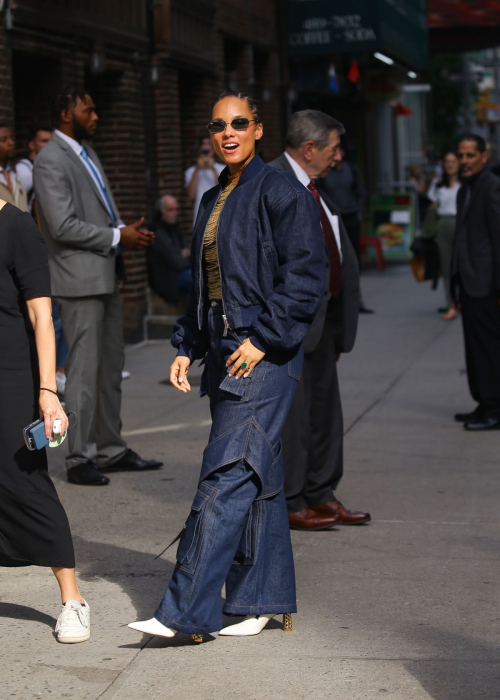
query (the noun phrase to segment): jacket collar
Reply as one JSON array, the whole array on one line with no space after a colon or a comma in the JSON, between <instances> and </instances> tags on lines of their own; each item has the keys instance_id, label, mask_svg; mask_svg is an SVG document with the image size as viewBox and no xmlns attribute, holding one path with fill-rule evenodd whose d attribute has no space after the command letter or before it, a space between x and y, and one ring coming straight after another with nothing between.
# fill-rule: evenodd
<instances>
[{"instance_id":1,"label":"jacket collar","mask_svg":"<svg viewBox=\"0 0 500 700\"><path fill-rule=\"evenodd\" d=\"M243 172L238 183L238 187L255 177L266 165L260 156L257 153L252 160L248 163ZM229 174L229 170L227 166L221 173L219 177L219 182L222 187L226 185Z\"/></svg>"}]
</instances>

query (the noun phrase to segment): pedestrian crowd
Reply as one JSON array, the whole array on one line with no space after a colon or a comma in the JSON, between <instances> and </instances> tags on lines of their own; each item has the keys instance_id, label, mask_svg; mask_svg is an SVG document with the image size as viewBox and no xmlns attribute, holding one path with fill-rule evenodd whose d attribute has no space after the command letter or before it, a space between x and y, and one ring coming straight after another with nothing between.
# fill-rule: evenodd
<instances>
[{"instance_id":1,"label":"pedestrian crowd","mask_svg":"<svg viewBox=\"0 0 500 700\"><path fill-rule=\"evenodd\" d=\"M143 458L128 446L121 433L121 387L124 356L120 287L127 279L123 249L146 251L151 289L170 302L187 299L187 311L177 322L171 342L177 351L169 380L182 393L190 392L189 369L196 359L205 363L199 395L208 396L212 420L209 442L203 454L200 481L179 542L175 571L152 618L128 625L137 631L167 638L184 631L199 643L208 632L243 636L259 634L272 617L283 614L283 630L290 630L297 603L290 529L308 532L370 523L370 513L347 508L336 496L344 473L342 400L336 364L355 346L359 312L373 313L362 301L359 282L359 244L366 192L358 167L346 160L343 123L315 109L292 114L282 155L265 165L256 148L266 131L256 101L246 94L229 88L216 101L195 164L185 171L184 189L193 206L192 246L179 223L179 199L167 192L158 199L154 220L146 224L140 211L130 223L121 219L106 172L90 143L98 127L98 107L86 90L66 86L53 98L53 129L38 125L29 136L27 157L14 164L16 148L11 127L0 125L0 230L3 237L0 258L0 429L4 467L0 473L0 566L51 566L60 586L63 608L55 629L61 643L83 642L90 637L90 608L77 587L73 547L68 520L49 476L45 450L38 447L34 436L39 418L44 445L56 439L56 422L67 437L67 479L80 487L109 485L110 475L123 471L144 472L161 468L162 461ZM445 284L447 321L462 314L470 391L478 406L472 412L455 416L469 431L500 429L500 180L486 168L488 156L484 139L469 133L461 139L456 153L445 154L442 173L427 187L417 167L410 174L418 193L430 201ZM223 629L222 614L245 618ZM223 608L220 593L224 585L227 594Z\"/></svg>"}]
</instances>

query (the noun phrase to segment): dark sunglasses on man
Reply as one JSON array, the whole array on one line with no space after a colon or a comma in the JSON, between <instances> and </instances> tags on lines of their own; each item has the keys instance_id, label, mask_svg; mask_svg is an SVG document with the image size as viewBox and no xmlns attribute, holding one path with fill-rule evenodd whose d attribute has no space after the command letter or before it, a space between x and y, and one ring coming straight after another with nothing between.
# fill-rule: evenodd
<instances>
[{"instance_id":1,"label":"dark sunglasses on man","mask_svg":"<svg viewBox=\"0 0 500 700\"><path fill-rule=\"evenodd\" d=\"M250 120L245 117L237 117L230 122L231 126L234 130L239 131L245 131L253 121L258 124L259 120ZM218 119L208 124L207 128L210 133L219 133L223 132L226 128L227 124L224 120Z\"/></svg>"}]
</instances>

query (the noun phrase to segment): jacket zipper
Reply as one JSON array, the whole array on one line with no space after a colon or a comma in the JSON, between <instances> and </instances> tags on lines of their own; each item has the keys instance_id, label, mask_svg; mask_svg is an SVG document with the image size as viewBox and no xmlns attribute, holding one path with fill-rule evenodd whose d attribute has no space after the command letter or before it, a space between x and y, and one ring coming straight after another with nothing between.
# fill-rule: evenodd
<instances>
[{"instance_id":1,"label":"jacket zipper","mask_svg":"<svg viewBox=\"0 0 500 700\"><path fill-rule=\"evenodd\" d=\"M200 289L198 305L198 323L201 331L200 316L200 312L202 292L201 279L202 281L202 268L203 250L204 236L203 234L200 255L200 263L199 267L200 281ZM222 275L220 276L221 284L221 301L223 309L223 318L224 326L223 337L227 337L228 330L232 330L227 318L225 305L222 290ZM225 203L220 215L216 235L216 240L217 258L219 269L219 274L221 269L220 265L220 261L218 241L218 232L226 204L232 193L230 193ZM218 200L217 199L213 207L207 222L209 221Z\"/></svg>"},{"instance_id":2,"label":"jacket zipper","mask_svg":"<svg viewBox=\"0 0 500 700\"><path fill-rule=\"evenodd\" d=\"M218 241L218 231L221 223L224 210L228 200L232 193L227 197L227 198L223 208L220 215L217 230L216 237L216 241L217 257L219 269L221 289L221 299L223 310L223 318L224 326L223 337L227 337L228 330L231 330L231 328L227 318L226 311L222 289L222 279L220 261Z\"/></svg>"},{"instance_id":3,"label":"jacket zipper","mask_svg":"<svg viewBox=\"0 0 500 700\"><path fill-rule=\"evenodd\" d=\"M201 237L201 242L199 256L199 295L197 312L198 320L198 325L200 332L202 329L203 323L200 316L201 312L203 280L203 273L202 269L203 259L203 249L204 245L205 231ZM213 206L210 214L207 220L207 224L212 214L218 200L218 197Z\"/></svg>"}]
</instances>

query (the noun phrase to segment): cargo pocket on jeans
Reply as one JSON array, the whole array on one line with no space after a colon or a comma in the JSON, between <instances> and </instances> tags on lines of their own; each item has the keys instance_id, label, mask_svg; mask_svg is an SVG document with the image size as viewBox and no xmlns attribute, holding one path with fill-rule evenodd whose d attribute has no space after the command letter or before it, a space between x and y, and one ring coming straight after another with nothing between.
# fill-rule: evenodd
<instances>
[{"instance_id":1,"label":"cargo pocket on jeans","mask_svg":"<svg viewBox=\"0 0 500 700\"><path fill-rule=\"evenodd\" d=\"M242 377L238 379L228 374L220 384L219 389L231 395L232 398L238 398L243 401L248 401L248 396L255 377L255 368L247 378Z\"/></svg>"},{"instance_id":2,"label":"cargo pocket on jeans","mask_svg":"<svg viewBox=\"0 0 500 700\"><path fill-rule=\"evenodd\" d=\"M257 536L257 531L259 526L260 506L260 502L255 500L247 516L246 524L237 550L234 559L233 564L245 565L249 566L254 564Z\"/></svg>"},{"instance_id":3,"label":"cargo pocket on jeans","mask_svg":"<svg viewBox=\"0 0 500 700\"><path fill-rule=\"evenodd\" d=\"M215 495L211 499L210 494L203 493L199 488L191 507L191 512L186 522L185 529L177 553L177 562L180 569L190 574L194 573L200 553L205 529Z\"/></svg>"}]
</instances>

